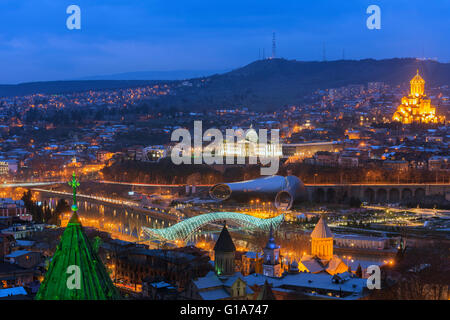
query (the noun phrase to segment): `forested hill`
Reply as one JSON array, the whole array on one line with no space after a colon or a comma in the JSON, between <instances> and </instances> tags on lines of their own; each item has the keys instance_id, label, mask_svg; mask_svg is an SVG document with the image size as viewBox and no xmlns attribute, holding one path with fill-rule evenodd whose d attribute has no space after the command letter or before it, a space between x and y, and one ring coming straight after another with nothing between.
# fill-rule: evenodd
<instances>
[{"instance_id":1,"label":"forested hill","mask_svg":"<svg viewBox=\"0 0 450 320\"><path fill-rule=\"evenodd\" d=\"M275 110L285 104L294 104L302 101L304 96L318 89L334 88L352 84L366 84L372 81L380 81L390 84L398 84L408 82L419 69L422 76L427 82L427 86L450 85L450 64L428 60L424 61L413 58L404 59L366 60L344 60L317 62L309 62L280 59L259 60L229 72L190 80L190 85L181 85L183 81L130 80L62 81L29 83L14 85L0 85L0 96L8 96L23 95L33 93L62 93L91 90L134 87L159 83L167 83L172 86L175 94L161 98L157 105L164 107L187 108L194 110L226 107L247 107L251 109Z\"/></svg>"},{"instance_id":2,"label":"forested hill","mask_svg":"<svg viewBox=\"0 0 450 320\"><path fill-rule=\"evenodd\" d=\"M158 81L150 80L75 80L71 81L57 81L35 82L24 83L13 85L0 85L0 97L20 96L38 93L47 94L57 94L88 91L93 90L113 89L122 88L135 87L151 85L158 83Z\"/></svg>"},{"instance_id":3,"label":"forested hill","mask_svg":"<svg viewBox=\"0 0 450 320\"><path fill-rule=\"evenodd\" d=\"M362 84L367 85L368 82L379 81L394 85L407 82L415 75L418 68L429 86L450 84L450 64L433 61L423 61L412 59L364 60L343 60L324 62L307 62L278 59L257 61L243 67L224 74L211 76L202 80L204 84L199 89L195 86L188 88L176 96L181 105L186 104L199 107L209 105L238 106L245 106L252 108L275 110L282 104L296 104L307 94L319 89L334 88L354 84Z\"/></svg>"}]
</instances>

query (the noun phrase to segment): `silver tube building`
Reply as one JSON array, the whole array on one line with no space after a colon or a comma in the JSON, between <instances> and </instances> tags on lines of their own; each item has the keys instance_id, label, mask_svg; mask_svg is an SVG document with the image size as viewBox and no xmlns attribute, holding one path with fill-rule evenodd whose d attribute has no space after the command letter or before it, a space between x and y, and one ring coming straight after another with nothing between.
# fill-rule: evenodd
<instances>
[{"instance_id":1,"label":"silver tube building","mask_svg":"<svg viewBox=\"0 0 450 320\"><path fill-rule=\"evenodd\" d=\"M257 178L258 179L229 183L222 183L214 185L209 192L211 198L221 201L228 200L234 200L239 202L243 201L247 201L252 198L268 199L268 200L272 201L277 209L285 210L289 210L295 202L307 200L307 192L305 187L301 180L295 176L288 176L286 177L275 175L273 176Z\"/></svg>"}]
</instances>

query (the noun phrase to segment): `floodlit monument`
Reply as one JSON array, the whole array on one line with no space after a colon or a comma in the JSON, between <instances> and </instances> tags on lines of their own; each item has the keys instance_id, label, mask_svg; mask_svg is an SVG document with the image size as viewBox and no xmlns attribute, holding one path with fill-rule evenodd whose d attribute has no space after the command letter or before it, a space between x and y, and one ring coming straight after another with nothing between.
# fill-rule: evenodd
<instances>
[{"instance_id":1,"label":"floodlit monument","mask_svg":"<svg viewBox=\"0 0 450 320\"><path fill-rule=\"evenodd\" d=\"M419 69L417 73L410 82L410 94L402 98L401 103L398 107L392 118L395 121L401 122L405 124L418 123L445 123L445 117L436 115L436 108L431 105L431 100L426 96L424 88L425 86L425 81L419 74Z\"/></svg>"},{"instance_id":2,"label":"floodlit monument","mask_svg":"<svg viewBox=\"0 0 450 320\"><path fill-rule=\"evenodd\" d=\"M332 275L348 271L348 267L338 256L333 254L333 235L324 218L325 217L321 217L310 236L311 236L311 255L305 255L300 261L298 267L299 271L301 272L320 273L325 272Z\"/></svg>"}]
</instances>

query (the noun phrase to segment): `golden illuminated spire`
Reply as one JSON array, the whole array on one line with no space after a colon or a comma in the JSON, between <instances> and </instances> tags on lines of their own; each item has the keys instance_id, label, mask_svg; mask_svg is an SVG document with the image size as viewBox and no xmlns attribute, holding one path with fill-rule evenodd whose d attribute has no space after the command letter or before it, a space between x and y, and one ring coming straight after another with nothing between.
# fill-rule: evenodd
<instances>
[{"instance_id":1,"label":"golden illuminated spire","mask_svg":"<svg viewBox=\"0 0 450 320\"><path fill-rule=\"evenodd\" d=\"M412 78L410 82L411 88L411 96L418 97L423 95L424 94L424 90L425 82L423 78L419 75L419 71L417 68L417 74Z\"/></svg>"},{"instance_id":2,"label":"golden illuminated spire","mask_svg":"<svg viewBox=\"0 0 450 320\"><path fill-rule=\"evenodd\" d=\"M417 73L410 81L411 89L410 95L402 98L401 103L398 107L392 118L395 121L401 122L405 124L416 123L445 123L445 116L438 116L436 113L436 109L431 103L431 99L427 98L424 92L425 80L420 76L418 68Z\"/></svg>"}]
</instances>

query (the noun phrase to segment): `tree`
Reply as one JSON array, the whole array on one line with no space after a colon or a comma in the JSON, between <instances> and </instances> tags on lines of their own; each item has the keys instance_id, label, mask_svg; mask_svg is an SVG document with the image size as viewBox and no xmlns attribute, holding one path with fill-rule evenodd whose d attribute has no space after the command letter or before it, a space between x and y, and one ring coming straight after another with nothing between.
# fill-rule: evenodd
<instances>
[{"instance_id":1,"label":"tree","mask_svg":"<svg viewBox=\"0 0 450 320\"><path fill-rule=\"evenodd\" d=\"M23 195L21 199L22 199L23 202L24 200L24 204L27 210L31 211L32 206L33 204L31 191L29 190L27 190Z\"/></svg>"},{"instance_id":2,"label":"tree","mask_svg":"<svg viewBox=\"0 0 450 320\"><path fill-rule=\"evenodd\" d=\"M44 213L42 207L43 206L38 206L32 199L32 194L30 190L28 190L23 194L22 199L24 201L25 209L26 207L28 213L31 214L33 221L40 222L42 222L44 218Z\"/></svg>"},{"instance_id":3,"label":"tree","mask_svg":"<svg viewBox=\"0 0 450 320\"><path fill-rule=\"evenodd\" d=\"M362 204L361 200L357 198L353 197L351 197L349 201L349 203L350 207L355 208L360 208Z\"/></svg>"},{"instance_id":4,"label":"tree","mask_svg":"<svg viewBox=\"0 0 450 320\"><path fill-rule=\"evenodd\" d=\"M359 264L357 268L356 273L355 272L356 277L361 278L362 278L363 274L362 273L362 268L360 264Z\"/></svg>"},{"instance_id":5,"label":"tree","mask_svg":"<svg viewBox=\"0 0 450 320\"><path fill-rule=\"evenodd\" d=\"M71 209L69 204L64 199L60 199L57 203L56 207L54 211L49 210L49 214L45 216L48 218L44 221L49 224L58 225L58 227L61 223L61 215L65 213L70 212Z\"/></svg>"},{"instance_id":6,"label":"tree","mask_svg":"<svg viewBox=\"0 0 450 320\"><path fill-rule=\"evenodd\" d=\"M52 219L52 211L49 206L45 205L43 207L43 221L46 223L51 224L55 224L50 222Z\"/></svg>"},{"instance_id":7,"label":"tree","mask_svg":"<svg viewBox=\"0 0 450 320\"><path fill-rule=\"evenodd\" d=\"M393 285L384 287L382 290L375 290L369 298L376 299L427 300L433 300L448 299L448 292L450 281L450 258L447 244L439 241L425 248L419 247L406 248L406 249L401 259L397 261L393 267L386 268L386 272L391 272L390 278L394 275L397 280Z\"/></svg>"},{"instance_id":8,"label":"tree","mask_svg":"<svg viewBox=\"0 0 450 320\"><path fill-rule=\"evenodd\" d=\"M98 236L95 236L92 242L92 246L95 252L98 253L100 247L102 243L102 239Z\"/></svg>"}]
</instances>

